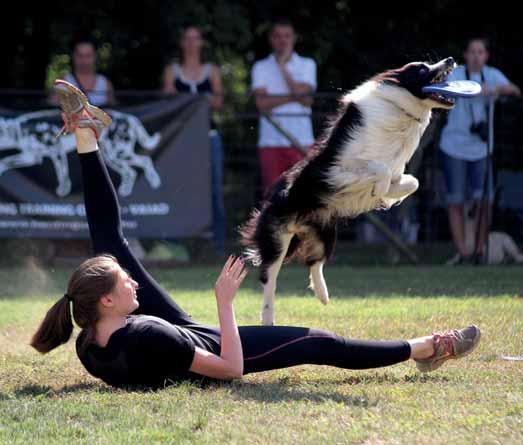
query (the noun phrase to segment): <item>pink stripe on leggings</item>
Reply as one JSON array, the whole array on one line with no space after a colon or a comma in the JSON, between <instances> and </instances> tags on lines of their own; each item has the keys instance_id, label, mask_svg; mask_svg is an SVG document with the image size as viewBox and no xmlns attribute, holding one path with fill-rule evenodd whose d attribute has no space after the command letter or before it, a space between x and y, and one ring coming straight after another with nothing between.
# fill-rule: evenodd
<instances>
[{"instance_id":1,"label":"pink stripe on leggings","mask_svg":"<svg viewBox=\"0 0 523 445\"><path fill-rule=\"evenodd\" d=\"M311 336L306 336L289 341L271 349L270 350L260 354L252 357L244 358L245 361L250 360L258 359L268 355L284 347L298 342L306 339L317 338L331 338L331 337L323 335L309 335Z\"/></svg>"}]
</instances>

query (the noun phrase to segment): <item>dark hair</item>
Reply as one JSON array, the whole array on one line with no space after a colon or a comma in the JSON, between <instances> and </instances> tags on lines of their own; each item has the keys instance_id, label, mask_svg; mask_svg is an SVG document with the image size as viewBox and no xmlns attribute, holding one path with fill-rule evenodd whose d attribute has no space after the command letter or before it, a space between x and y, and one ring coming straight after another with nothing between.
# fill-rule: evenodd
<instances>
[{"instance_id":1,"label":"dark hair","mask_svg":"<svg viewBox=\"0 0 523 445\"><path fill-rule=\"evenodd\" d=\"M196 23L189 22L183 24L180 30L180 35L182 35L189 29L193 28L197 30L203 35L204 33L202 26Z\"/></svg>"},{"instance_id":2,"label":"dark hair","mask_svg":"<svg viewBox=\"0 0 523 445\"><path fill-rule=\"evenodd\" d=\"M491 51L490 50L490 42L488 38L484 37L473 37L466 40L465 51L467 51L472 43L475 42L481 42L484 46L487 52Z\"/></svg>"},{"instance_id":3,"label":"dark hair","mask_svg":"<svg viewBox=\"0 0 523 445\"><path fill-rule=\"evenodd\" d=\"M205 39L205 35L204 31L202 27L196 24L192 23L188 23L184 25L183 25L179 32L178 39L179 42L184 36L186 32L190 29L194 29L198 31L203 39Z\"/></svg>"},{"instance_id":4,"label":"dark hair","mask_svg":"<svg viewBox=\"0 0 523 445\"><path fill-rule=\"evenodd\" d=\"M31 345L38 351L44 354L65 343L70 339L73 329L72 317L73 318L77 325L84 329L91 329L99 319L97 304L101 297L111 292L116 286L119 268L117 261L112 255L100 255L84 261L73 273L69 281L66 294L50 308L31 341ZM90 340L91 336L87 334L86 341ZM72 305L72 316L70 305Z\"/></svg>"},{"instance_id":5,"label":"dark hair","mask_svg":"<svg viewBox=\"0 0 523 445\"><path fill-rule=\"evenodd\" d=\"M178 40L178 45L185 34L189 29L195 29L199 32L201 37L204 42L204 44L201 50L201 62L203 63L208 60L208 57L205 39L205 34L203 28L199 25L193 23L189 23L184 25L181 29L179 33ZM180 46L178 46L178 51L177 53L181 64L183 62L183 52Z\"/></svg>"},{"instance_id":6,"label":"dark hair","mask_svg":"<svg viewBox=\"0 0 523 445\"><path fill-rule=\"evenodd\" d=\"M274 29L275 27L280 26L289 27L293 29L294 32L294 26L292 22L288 19L286 18L280 17L271 21L271 23L269 31L271 33Z\"/></svg>"},{"instance_id":7,"label":"dark hair","mask_svg":"<svg viewBox=\"0 0 523 445\"><path fill-rule=\"evenodd\" d=\"M77 47L78 46L82 44L88 44L92 45L95 51L97 50L98 46L96 41L93 37L89 36L81 35L79 36L78 36L72 40L70 49L72 54L76 49Z\"/></svg>"}]
</instances>

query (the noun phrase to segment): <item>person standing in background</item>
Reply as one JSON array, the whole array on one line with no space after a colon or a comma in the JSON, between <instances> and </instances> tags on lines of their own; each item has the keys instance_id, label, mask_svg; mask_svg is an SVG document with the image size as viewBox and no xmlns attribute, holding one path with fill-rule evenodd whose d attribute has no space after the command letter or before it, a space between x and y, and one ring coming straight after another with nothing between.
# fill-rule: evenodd
<instances>
[{"instance_id":1,"label":"person standing in background","mask_svg":"<svg viewBox=\"0 0 523 445\"><path fill-rule=\"evenodd\" d=\"M114 88L111 81L105 76L96 71L96 60L97 58L95 42L87 38L74 40L72 47L72 70L64 76L65 80L77 87L86 94L92 104L96 106L106 106L115 104ZM55 97L51 96L51 102L56 105L57 101Z\"/></svg>"},{"instance_id":2,"label":"person standing in background","mask_svg":"<svg viewBox=\"0 0 523 445\"><path fill-rule=\"evenodd\" d=\"M281 174L303 158L307 149L313 145L314 139L311 117L312 94L316 88L316 65L313 59L299 56L294 50L296 35L293 25L288 20L275 20L269 32L269 41L273 51L269 56L256 62L252 69L252 90L255 96L256 106L260 113L270 112L275 122L298 142L300 146L296 146L265 118L260 116L259 127L258 150L264 192L273 185Z\"/></svg>"},{"instance_id":3,"label":"person standing in background","mask_svg":"<svg viewBox=\"0 0 523 445\"><path fill-rule=\"evenodd\" d=\"M186 93L207 95L212 110L218 110L223 107L224 95L221 79L221 74L218 66L203 61L202 52L204 45L204 41L201 29L192 25L183 29L179 43L181 51L181 63L173 63L166 66L163 73L163 91L168 94ZM224 255L225 249L226 225L223 197L223 149L222 140L215 123L211 116L210 121L211 169L213 222L213 231L216 248L220 255Z\"/></svg>"},{"instance_id":4,"label":"person standing in background","mask_svg":"<svg viewBox=\"0 0 523 445\"><path fill-rule=\"evenodd\" d=\"M91 103L96 106L111 106L116 104L115 91L112 83L109 78L97 71L97 47L95 41L89 38L83 37L75 40L72 45L72 62L71 71L64 75L64 79L78 88L86 95ZM145 258L146 252L144 247L139 239L130 237L128 240L130 246L136 256L141 259ZM51 105L58 105L58 99L52 94L50 98Z\"/></svg>"},{"instance_id":5,"label":"person standing in background","mask_svg":"<svg viewBox=\"0 0 523 445\"><path fill-rule=\"evenodd\" d=\"M487 174L488 111L489 97L503 95L520 95L520 89L509 81L500 70L487 65L489 54L488 41L483 38L472 38L467 43L464 54L465 64L457 67L448 78L449 81L460 80L472 80L482 84L482 96L472 99L457 99L454 108L449 112L447 122L441 133L440 147L447 192L448 217L453 240L459 255L458 263L483 263L489 222L493 201L493 174L490 166ZM478 222L481 215L477 251L469 251L466 246L464 205L467 191L475 202L475 217ZM484 195L484 187L485 175L488 175L487 196Z\"/></svg>"}]
</instances>

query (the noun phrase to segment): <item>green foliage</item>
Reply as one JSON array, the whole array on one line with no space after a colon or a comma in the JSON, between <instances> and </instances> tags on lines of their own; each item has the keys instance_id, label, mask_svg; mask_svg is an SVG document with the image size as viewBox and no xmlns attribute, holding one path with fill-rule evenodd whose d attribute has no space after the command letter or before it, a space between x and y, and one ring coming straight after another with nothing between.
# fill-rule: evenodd
<instances>
[{"instance_id":1,"label":"green foliage","mask_svg":"<svg viewBox=\"0 0 523 445\"><path fill-rule=\"evenodd\" d=\"M50 90L55 79L59 78L63 78L70 70L71 62L71 58L69 54L58 54L51 56L47 71L45 84L45 88L48 92Z\"/></svg>"},{"instance_id":2,"label":"green foliage","mask_svg":"<svg viewBox=\"0 0 523 445\"><path fill-rule=\"evenodd\" d=\"M98 40L102 48L111 45L110 53L102 51L107 58L100 60L101 67L113 80L117 88L157 88L164 64L177 53L177 40L181 29L189 23L203 27L209 43L208 56L212 60L223 64L222 55L234 60L242 59L248 69L255 59L266 55L269 50L265 36L271 20L279 15L293 20L299 36L298 51L314 58L319 63L319 90L333 90L350 87L375 72L416 59L434 58L452 55L460 61L464 39L474 35L487 35L493 42L492 61L514 80L523 77L522 66L513 62L523 57L517 16L507 14L505 8L475 8L474 19L470 16L471 7L465 2L446 0L424 4L405 2L375 4L345 0L325 2L302 0L256 2L251 0L204 0L197 2L186 0L168 1L141 0L132 2L107 1L94 7L91 3L56 1L52 9L61 13L49 15L44 3L31 8L14 5L7 22L1 31L7 35L5 41L16 43L8 45L5 60L13 60L0 75L1 86L37 87L36 79L44 79L46 67L55 55L68 53L71 39L78 34L90 34Z\"/></svg>"}]
</instances>

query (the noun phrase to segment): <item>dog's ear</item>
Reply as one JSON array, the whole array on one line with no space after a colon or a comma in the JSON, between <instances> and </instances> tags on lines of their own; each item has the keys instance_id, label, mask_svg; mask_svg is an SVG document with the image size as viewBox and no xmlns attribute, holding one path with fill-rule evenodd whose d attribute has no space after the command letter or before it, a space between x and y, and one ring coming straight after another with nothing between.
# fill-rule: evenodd
<instances>
[{"instance_id":1,"label":"dog's ear","mask_svg":"<svg viewBox=\"0 0 523 445\"><path fill-rule=\"evenodd\" d=\"M399 85L400 84L399 75L399 70L388 70L373 77L372 80L373 80L379 83L386 83Z\"/></svg>"}]
</instances>

